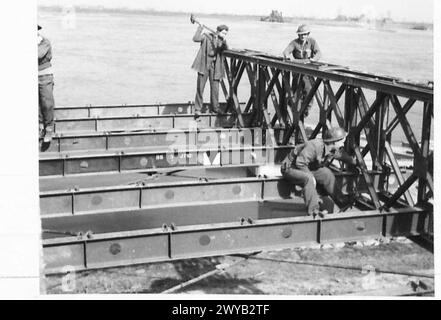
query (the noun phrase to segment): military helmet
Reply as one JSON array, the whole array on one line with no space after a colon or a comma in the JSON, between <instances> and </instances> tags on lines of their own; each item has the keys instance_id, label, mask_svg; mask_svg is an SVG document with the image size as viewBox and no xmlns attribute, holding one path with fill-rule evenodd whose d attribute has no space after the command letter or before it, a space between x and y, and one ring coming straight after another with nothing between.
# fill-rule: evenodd
<instances>
[{"instance_id":1,"label":"military helmet","mask_svg":"<svg viewBox=\"0 0 441 320\"><path fill-rule=\"evenodd\" d=\"M330 127L323 135L323 141L326 143L330 143L345 139L347 135L346 131L343 128L339 127Z\"/></svg>"},{"instance_id":2,"label":"military helmet","mask_svg":"<svg viewBox=\"0 0 441 320\"><path fill-rule=\"evenodd\" d=\"M310 33L310 30L308 26L304 24L303 24L299 26L296 33L300 35L301 34L305 34Z\"/></svg>"}]
</instances>

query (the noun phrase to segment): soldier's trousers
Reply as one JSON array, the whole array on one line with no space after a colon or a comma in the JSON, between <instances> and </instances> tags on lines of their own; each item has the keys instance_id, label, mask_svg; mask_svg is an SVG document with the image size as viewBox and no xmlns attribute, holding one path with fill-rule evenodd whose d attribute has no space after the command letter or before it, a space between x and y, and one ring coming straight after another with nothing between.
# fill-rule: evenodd
<instances>
[{"instance_id":1,"label":"soldier's trousers","mask_svg":"<svg viewBox=\"0 0 441 320\"><path fill-rule=\"evenodd\" d=\"M289 168L283 173L283 177L292 184L301 186L303 189L303 194L306 206L307 206L308 214L312 214L314 210L319 209L319 198L314 181L315 178L316 183L322 185L326 191L330 195L335 195L335 176L331 170L326 167L322 167L317 170L309 172L293 168Z\"/></svg>"},{"instance_id":2,"label":"soldier's trousers","mask_svg":"<svg viewBox=\"0 0 441 320\"><path fill-rule=\"evenodd\" d=\"M197 83L197 87L195 101L195 111L200 112L203 106L203 95L204 89L208 79L210 83L210 96L211 112L215 112L219 111L219 80L214 79L214 63L211 63L208 71L204 74L198 72Z\"/></svg>"},{"instance_id":3,"label":"soldier's trousers","mask_svg":"<svg viewBox=\"0 0 441 320\"><path fill-rule=\"evenodd\" d=\"M38 77L39 99L39 123L43 125L45 128L49 126L53 126L54 116L54 104L53 88L54 86L53 75L42 75Z\"/></svg>"}]
</instances>

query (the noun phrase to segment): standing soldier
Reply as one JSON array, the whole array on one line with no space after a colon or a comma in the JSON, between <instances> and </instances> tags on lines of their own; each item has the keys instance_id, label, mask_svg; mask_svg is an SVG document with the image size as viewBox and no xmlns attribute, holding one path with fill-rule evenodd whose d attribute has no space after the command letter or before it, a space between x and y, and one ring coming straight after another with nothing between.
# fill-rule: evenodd
<instances>
[{"instance_id":1,"label":"standing soldier","mask_svg":"<svg viewBox=\"0 0 441 320\"><path fill-rule=\"evenodd\" d=\"M308 63L318 61L321 57L321 53L320 49L316 40L309 36L310 30L307 25L302 24L298 27L297 32L298 38L297 38L290 42L286 49L282 52L285 59L296 62L301 63ZM302 77L300 84L303 86L302 94L304 99L309 92L311 88L311 84L309 79L305 79L308 76ZM308 110L312 107L308 106Z\"/></svg>"},{"instance_id":2,"label":"standing soldier","mask_svg":"<svg viewBox=\"0 0 441 320\"><path fill-rule=\"evenodd\" d=\"M303 24L298 27L297 32L298 38L291 41L287 47L283 52L284 58L292 61L301 62L311 62L318 61L321 57L321 52L319 47L316 41L311 37L309 37L310 31L309 27Z\"/></svg>"},{"instance_id":3,"label":"standing soldier","mask_svg":"<svg viewBox=\"0 0 441 320\"><path fill-rule=\"evenodd\" d=\"M346 133L341 127L334 127L325 132L322 139L318 139L310 140L303 144L296 146L288 155L283 162L281 170L283 177L290 183L303 187L303 194L308 214L313 216L318 215L322 217L327 214L326 210L320 211L319 204L320 200L316 189L316 185L321 184L329 195L334 196L334 199L338 198L335 188L335 178L334 174L327 166L331 163L333 159L337 159L352 165L356 164L355 158L347 154L343 149Z\"/></svg>"},{"instance_id":4,"label":"standing soldier","mask_svg":"<svg viewBox=\"0 0 441 320\"><path fill-rule=\"evenodd\" d=\"M210 94L211 112L220 113L219 104L219 82L225 75L223 60L221 55L223 50L227 49L226 37L229 29L227 25L218 25L216 33L212 33L204 32L203 26L199 26L193 38L193 42L201 42L200 48L193 63L192 68L198 72L197 81L197 87L195 101L195 119L199 118L203 104L203 97L204 87L208 78L210 82Z\"/></svg>"},{"instance_id":5,"label":"standing soldier","mask_svg":"<svg viewBox=\"0 0 441 320\"><path fill-rule=\"evenodd\" d=\"M54 87L53 72L51 63L52 55L52 48L48 39L44 37L38 32L38 74L39 96L39 133L40 139L42 138L44 143L50 143L54 134L54 108L53 85ZM38 25L38 31L42 28Z\"/></svg>"}]
</instances>

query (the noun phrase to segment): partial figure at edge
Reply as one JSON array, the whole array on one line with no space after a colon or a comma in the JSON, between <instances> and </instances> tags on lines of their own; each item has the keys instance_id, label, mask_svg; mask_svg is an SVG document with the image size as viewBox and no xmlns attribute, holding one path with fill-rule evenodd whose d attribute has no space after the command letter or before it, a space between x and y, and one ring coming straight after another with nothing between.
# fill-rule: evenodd
<instances>
[{"instance_id":1,"label":"partial figure at edge","mask_svg":"<svg viewBox=\"0 0 441 320\"><path fill-rule=\"evenodd\" d=\"M43 140L44 143L50 143L54 134L54 100L53 91L54 83L53 70L51 62L52 58L52 47L49 40L41 35L39 31L42 27L38 25L37 31L38 31L37 37L38 45L38 84L39 106L39 138Z\"/></svg>"}]
</instances>

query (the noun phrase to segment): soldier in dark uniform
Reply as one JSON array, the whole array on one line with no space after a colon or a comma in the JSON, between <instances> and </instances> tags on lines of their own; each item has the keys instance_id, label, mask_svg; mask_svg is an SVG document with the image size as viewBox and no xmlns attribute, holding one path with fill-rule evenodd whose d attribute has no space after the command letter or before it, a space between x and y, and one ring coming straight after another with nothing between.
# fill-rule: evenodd
<instances>
[{"instance_id":1,"label":"soldier in dark uniform","mask_svg":"<svg viewBox=\"0 0 441 320\"><path fill-rule=\"evenodd\" d=\"M307 207L308 215L316 215L323 216L327 214L326 210L320 212L319 205L319 197L316 188L317 183L322 185L328 194L332 196L336 196L335 189L335 177L333 172L327 167L334 158L345 162L351 165L356 165L355 158L347 154L343 149L346 133L341 127L330 128L323 136L323 139L318 139L310 140L303 144L297 146L291 151L283 162L281 170L284 178L291 183L302 187L305 201Z\"/></svg>"},{"instance_id":2,"label":"soldier in dark uniform","mask_svg":"<svg viewBox=\"0 0 441 320\"><path fill-rule=\"evenodd\" d=\"M198 72L197 83L197 88L195 100L195 118L198 118L203 105L203 94L207 78L210 82L210 94L211 112L220 113L219 104L219 81L224 77L225 73L224 66L221 55L223 50L228 49L226 38L228 31L228 26L224 25L218 25L216 34L203 32L204 28L199 26L193 38L193 42L201 42L200 48L193 63L192 68Z\"/></svg>"}]
</instances>

